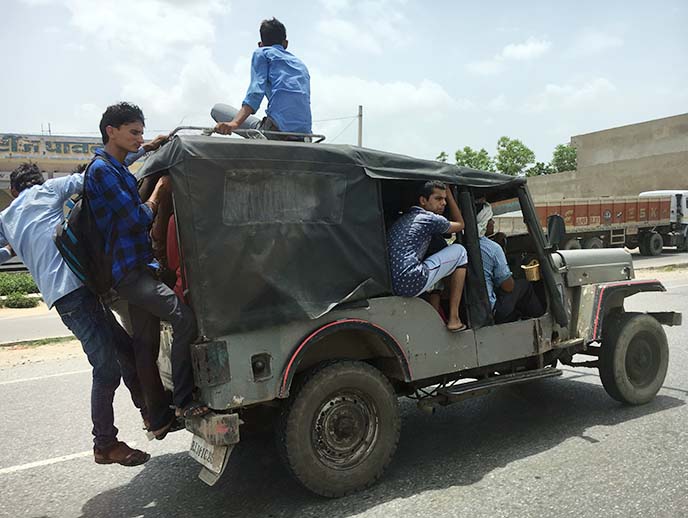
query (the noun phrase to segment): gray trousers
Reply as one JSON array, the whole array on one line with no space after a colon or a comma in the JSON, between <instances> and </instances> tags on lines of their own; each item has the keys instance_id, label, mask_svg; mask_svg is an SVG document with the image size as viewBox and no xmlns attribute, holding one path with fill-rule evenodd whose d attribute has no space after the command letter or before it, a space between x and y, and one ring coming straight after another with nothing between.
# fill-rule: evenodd
<instances>
[{"instance_id":1,"label":"gray trousers","mask_svg":"<svg viewBox=\"0 0 688 518\"><path fill-rule=\"evenodd\" d=\"M195 317L190 308L182 302L172 290L163 283L154 278L149 269L137 269L127 274L115 287L117 294L128 303L137 368L150 416L155 428L160 422L164 425L169 414L163 409L169 410L169 397L163 387L157 366L159 347L160 319L169 322L173 329L173 340L171 348L172 374L174 389L172 400L175 406L183 408L191 402L194 385L190 351L190 345L197 336Z\"/></svg>"}]
</instances>

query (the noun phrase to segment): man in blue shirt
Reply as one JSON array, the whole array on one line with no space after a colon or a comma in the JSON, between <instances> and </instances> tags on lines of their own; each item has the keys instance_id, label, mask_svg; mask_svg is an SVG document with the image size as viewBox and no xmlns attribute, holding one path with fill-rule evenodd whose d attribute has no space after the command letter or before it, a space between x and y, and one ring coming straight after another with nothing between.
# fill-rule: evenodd
<instances>
[{"instance_id":1,"label":"man in blue shirt","mask_svg":"<svg viewBox=\"0 0 688 518\"><path fill-rule=\"evenodd\" d=\"M53 241L54 230L63 218L63 205L69 197L82 191L84 176L80 174L45 181L39 169L33 164L24 164L13 172L10 178L11 192L16 199L0 215L0 263L5 262L15 252L29 269L48 307L55 307L64 323L80 341L93 369L91 399L95 461L100 464L118 463L129 467L145 463L150 457L146 452L133 449L117 439L118 430L114 425L113 398L121 376L129 389L135 406L140 409L145 421L147 416L140 385L137 377L131 340L106 307L81 283L64 262Z\"/></svg>"},{"instance_id":2,"label":"man in blue shirt","mask_svg":"<svg viewBox=\"0 0 688 518\"><path fill-rule=\"evenodd\" d=\"M260 126L262 130L303 133L311 133L310 78L308 70L302 61L286 50L288 45L285 26L275 18L261 22L260 30L261 40L253 54L251 66L251 81L241 108L232 121L218 123L215 129L218 133L229 134L239 128L249 116L257 111L264 97L268 98L267 115Z\"/></svg>"},{"instance_id":3,"label":"man in blue shirt","mask_svg":"<svg viewBox=\"0 0 688 518\"><path fill-rule=\"evenodd\" d=\"M447 328L451 332L461 331L466 328L459 316L459 308L466 276L467 253L464 247L459 244L453 244L426 258L425 256L433 236L461 232L464 227L463 218L451 191L442 182L428 181L423 184L418 194L419 206L414 206L400 217L391 227L388 233L388 247L393 290L396 295L411 297L418 296L433 289L436 283L445 277L449 277L450 298ZM447 205L451 221L442 216Z\"/></svg>"},{"instance_id":4,"label":"man in blue shirt","mask_svg":"<svg viewBox=\"0 0 688 518\"><path fill-rule=\"evenodd\" d=\"M169 408L169 398L162 385L156 363L158 354L152 334L159 333L159 320L168 321L173 327L172 358L172 374L174 389L172 400L184 418L198 417L208 412L208 408L191 400L194 385L190 346L197 333L195 317L190 308L181 301L174 292L156 277L158 265L154 258L149 234L151 225L161 199L170 188L169 177L161 178L147 202L142 203L135 179L124 164L128 154L138 151L143 141L144 115L137 106L127 103L120 103L106 108L99 125L104 145L85 180L85 189L96 224L103 237L107 253L112 259L113 288L118 295L129 304L129 308L138 373L145 390L144 394L149 412L152 430L158 440L164 437L177 420Z\"/></svg>"},{"instance_id":5,"label":"man in blue shirt","mask_svg":"<svg viewBox=\"0 0 688 518\"><path fill-rule=\"evenodd\" d=\"M515 321L522 317L530 318L542 316L544 309L531 284L525 279L514 279L511 271L508 265L504 251L500 245L488 237L494 235L494 226L493 213L491 207L488 203L484 203L477 215L477 222L480 241L481 256L489 300L493 311L495 323L503 323Z\"/></svg>"}]
</instances>

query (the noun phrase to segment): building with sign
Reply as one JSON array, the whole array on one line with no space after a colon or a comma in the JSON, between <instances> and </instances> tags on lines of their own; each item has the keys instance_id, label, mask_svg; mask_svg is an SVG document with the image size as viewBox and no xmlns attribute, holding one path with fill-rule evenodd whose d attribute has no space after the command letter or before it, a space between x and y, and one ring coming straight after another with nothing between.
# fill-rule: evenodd
<instances>
[{"instance_id":1,"label":"building with sign","mask_svg":"<svg viewBox=\"0 0 688 518\"><path fill-rule=\"evenodd\" d=\"M27 162L36 163L47 179L72 173L79 165L88 163L92 157L96 149L102 147L102 141L100 137L79 137L67 136L0 133L0 211L10 204L11 198L9 191L9 177L11 172L22 163ZM134 172L141 164L136 164L130 168Z\"/></svg>"}]
</instances>

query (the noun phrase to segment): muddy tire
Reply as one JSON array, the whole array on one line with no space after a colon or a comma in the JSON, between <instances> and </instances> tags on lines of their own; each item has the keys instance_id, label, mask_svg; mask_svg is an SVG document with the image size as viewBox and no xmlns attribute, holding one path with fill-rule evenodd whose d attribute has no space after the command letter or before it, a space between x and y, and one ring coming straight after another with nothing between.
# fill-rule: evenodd
<instances>
[{"instance_id":1,"label":"muddy tire","mask_svg":"<svg viewBox=\"0 0 688 518\"><path fill-rule=\"evenodd\" d=\"M400 416L397 398L391 385L385 376L369 364L358 361L336 361L320 364L310 371L292 387L292 392L280 415L276 437L281 458L294 477L310 491L326 497L340 497L369 487L380 478L396 450L400 433Z\"/></svg>"},{"instance_id":2,"label":"muddy tire","mask_svg":"<svg viewBox=\"0 0 688 518\"><path fill-rule=\"evenodd\" d=\"M604 388L614 400L637 406L653 400L663 383L668 369L669 350L665 333L660 323L653 317L640 313L620 313L604 322L604 330L599 362L599 372Z\"/></svg>"}]
</instances>

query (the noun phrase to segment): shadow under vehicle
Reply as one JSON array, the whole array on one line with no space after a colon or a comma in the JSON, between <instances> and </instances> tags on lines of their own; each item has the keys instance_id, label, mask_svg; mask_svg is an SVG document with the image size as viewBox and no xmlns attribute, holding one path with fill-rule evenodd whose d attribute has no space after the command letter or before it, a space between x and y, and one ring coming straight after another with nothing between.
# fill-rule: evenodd
<instances>
[{"instance_id":1,"label":"shadow under vehicle","mask_svg":"<svg viewBox=\"0 0 688 518\"><path fill-rule=\"evenodd\" d=\"M150 157L138 174L142 177L162 173L171 175L179 240L189 301L196 315L200 338L191 347L198 398L213 410L208 416L186 421L194 436L190 454L204 466L199 477L212 486L220 477L241 432L267 424L274 426L278 450L289 471L310 491L333 498L367 488L382 476L396 449L400 433L399 396L414 398L427 411L506 386L561 375L556 363L598 368L604 387L612 398L633 405L651 402L662 385L668 366L668 344L662 325L680 325L680 313L632 313L624 311L624 299L641 291L666 291L658 280L635 280L631 255L619 249L558 251L557 247L566 230L560 216L551 216L546 239L524 179L350 146L179 135ZM387 228L412 203L419 181L440 180L454 189L467 226L458 239L468 250L468 273L461 311L469 330L449 333L441 316L425 300L392 295L386 240ZM528 233L506 242L506 255L515 277L526 271L547 311L540 317L495 325L484 278L475 213L476 200L494 202L513 200L519 204ZM169 384L169 330L162 335L161 373Z\"/></svg>"}]
</instances>

